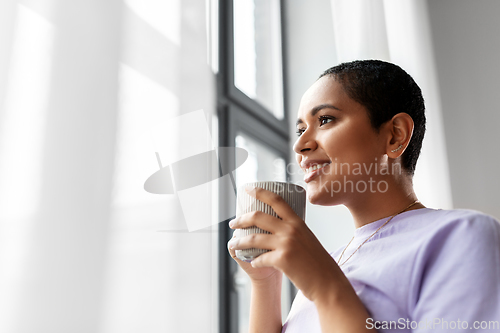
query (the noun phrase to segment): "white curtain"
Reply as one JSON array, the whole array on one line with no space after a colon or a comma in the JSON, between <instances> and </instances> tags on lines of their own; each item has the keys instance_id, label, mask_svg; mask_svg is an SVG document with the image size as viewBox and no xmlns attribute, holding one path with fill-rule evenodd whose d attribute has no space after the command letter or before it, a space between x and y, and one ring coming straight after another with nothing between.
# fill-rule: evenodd
<instances>
[{"instance_id":1,"label":"white curtain","mask_svg":"<svg viewBox=\"0 0 500 333\"><path fill-rule=\"evenodd\" d=\"M427 128L421 153L414 178L414 184L417 195L422 202L429 207L438 208L452 208L452 200L441 110L441 105L428 13L427 2L422 0L331 0L335 39L338 61L342 62L360 59L378 59L395 63L407 71L421 87L426 104Z\"/></svg>"},{"instance_id":2,"label":"white curtain","mask_svg":"<svg viewBox=\"0 0 500 333\"><path fill-rule=\"evenodd\" d=\"M216 227L212 222L188 230L184 201L177 195L147 193L144 188L145 180L161 168L173 163L194 147L207 151L215 147L214 86L214 14L216 10L211 0L108 0L2 0L0 8L0 332L64 333L69 332L207 332L217 330L217 296ZM188 113L191 127L177 127L178 136L170 136L170 141L162 141L161 133L169 133ZM204 134L193 133L193 128L202 129ZM183 129L192 135L181 136Z\"/></svg>"}]
</instances>

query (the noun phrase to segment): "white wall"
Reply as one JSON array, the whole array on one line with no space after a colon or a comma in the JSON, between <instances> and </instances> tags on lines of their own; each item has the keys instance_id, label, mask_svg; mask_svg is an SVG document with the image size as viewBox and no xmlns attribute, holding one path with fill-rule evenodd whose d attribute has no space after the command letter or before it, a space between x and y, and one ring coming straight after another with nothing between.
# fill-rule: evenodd
<instances>
[{"instance_id":1,"label":"white wall","mask_svg":"<svg viewBox=\"0 0 500 333\"><path fill-rule=\"evenodd\" d=\"M498 13L500 13L500 0L428 0L432 33L440 87L453 200L455 208L467 208L479 210L500 218L499 192L500 188L499 166L500 162L500 151L498 144L500 137L498 126L500 122L500 105L498 98L500 87L500 46Z\"/></svg>"},{"instance_id":2,"label":"white wall","mask_svg":"<svg viewBox=\"0 0 500 333\"><path fill-rule=\"evenodd\" d=\"M295 122L300 101L303 94L314 82L324 70L337 64L337 60L333 32L333 24L329 0L294 0L286 3L287 23L286 39L287 45L287 65L288 75L287 86L288 100L287 111L291 121L290 130L292 134L291 151L295 136ZM314 206L309 203L306 209L306 222L328 251L333 251L348 242L353 234L354 228L351 215L345 206L331 207ZM303 174L295 168L291 179L296 182L302 183Z\"/></svg>"}]
</instances>

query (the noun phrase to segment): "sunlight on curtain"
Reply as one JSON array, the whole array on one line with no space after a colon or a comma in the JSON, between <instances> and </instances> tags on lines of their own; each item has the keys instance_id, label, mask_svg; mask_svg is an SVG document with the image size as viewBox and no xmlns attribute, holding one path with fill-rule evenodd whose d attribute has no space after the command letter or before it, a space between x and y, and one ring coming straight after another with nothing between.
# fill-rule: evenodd
<instances>
[{"instance_id":1,"label":"sunlight on curtain","mask_svg":"<svg viewBox=\"0 0 500 333\"><path fill-rule=\"evenodd\" d=\"M51 55L53 45L54 29L53 25L28 7L19 5L15 17L12 52L8 75L6 75L6 87L0 125L0 222L0 299L0 332L12 331L21 290L19 281L23 281L23 263L29 254L29 240L34 222L32 218L39 207L41 184L42 144L44 136L48 91L48 83L50 79Z\"/></svg>"},{"instance_id":2,"label":"sunlight on curtain","mask_svg":"<svg viewBox=\"0 0 500 333\"><path fill-rule=\"evenodd\" d=\"M339 63L359 59L378 59L392 62L400 66L410 74L421 88L426 102L427 128L421 154L417 166L414 179L414 186L420 201L429 207L447 209L452 208L451 189L441 113L441 105L432 45L427 5L426 1L414 0L331 0L332 12L334 20L334 29Z\"/></svg>"},{"instance_id":3,"label":"sunlight on curtain","mask_svg":"<svg viewBox=\"0 0 500 333\"><path fill-rule=\"evenodd\" d=\"M1 306L0 332L94 332L98 329L102 296L103 268L109 217L109 203L116 121L117 65L118 61L120 1L102 2L95 0L69 2L61 0L31 1L10 2L10 9L2 2L1 10L9 10L13 18L1 22L1 69L8 72L7 82L2 83L0 150L0 216L1 242L0 269ZM11 37L6 36L4 31L11 31Z\"/></svg>"},{"instance_id":4,"label":"sunlight on curtain","mask_svg":"<svg viewBox=\"0 0 500 333\"><path fill-rule=\"evenodd\" d=\"M383 4L381 0L331 0L333 22L334 24L334 33L336 44L337 57L340 62L351 61L359 59L377 59L389 61L385 21Z\"/></svg>"},{"instance_id":5,"label":"sunlight on curtain","mask_svg":"<svg viewBox=\"0 0 500 333\"><path fill-rule=\"evenodd\" d=\"M2 201L5 205L0 213L7 217L26 217L34 214L37 208L41 183L40 170L43 134L45 122L49 83L54 29L51 23L25 6L20 5L18 9L10 69L7 79L7 87L0 133L2 146L1 172L0 177ZM20 211L25 216L18 216ZM27 168L18 168L25 165ZM3 191L8 188L9 192Z\"/></svg>"},{"instance_id":6,"label":"sunlight on curtain","mask_svg":"<svg viewBox=\"0 0 500 333\"><path fill-rule=\"evenodd\" d=\"M197 140L204 127L216 134L212 127L214 119L214 87L208 47L210 42L211 3L203 1L126 0L124 9L122 43L122 62L120 70L119 107L115 169L111 211L111 226L104 293L102 333L146 331L151 332L178 332L215 331L217 324L217 226L202 229L195 232L187 232L185 205L179 193L167 195L152 194L144 191L144 181L161 168L193 155L213 149L214 144L210 139ZM202 109L201 117L192 119L187 126L179 126L178 117Z\"/></svg>"},{"instance_id":7,"label":"sunlight on curtain","mask_svg":"<svg viewBox=\"0 0 500 333\"><path fill-rule=\"evenodd\" d=\"M196 143L207 150L216 145L215 86L217 17L216 2L211 0L129 0L125 1L75 0L4 0L0 5L0 332L75 333L180 332L216 332L218 315L217 224L189 232L179 196L172 194L152 194L143 189L146 179L179 153ZM206 128L215 142L194 142L198 136L186 134L170 142L153 142L152 130L172 131L173 119L197 110L204 110L196 121ZM217 208L217 199L208 197L209 204Z\"/></svg>"}]
</instances>

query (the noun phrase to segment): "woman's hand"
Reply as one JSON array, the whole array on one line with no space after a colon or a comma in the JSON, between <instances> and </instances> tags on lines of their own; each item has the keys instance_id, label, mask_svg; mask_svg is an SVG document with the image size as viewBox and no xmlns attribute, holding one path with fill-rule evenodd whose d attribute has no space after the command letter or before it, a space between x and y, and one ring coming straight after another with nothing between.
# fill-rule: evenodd
<instances>
[{"instance_id":1,"label":"woman's hand","mask_svg":"<svg viewBox=\"0 0 500 333\"><path fill-rule=\"evenodd\" d=\"M308 298L315 303L323 332L367 332L366 321L369 315L350 283L331 256L327 252L307 226L303 220L298 217L290 206L278 194L259 188L249 191L250 195L271 206L281 219L262 212L254 212L245 214L230 222L230 227L234 229L256 226L272 234L254 234L238 239L234 238L227 244L234 257L234 250L252 248L258 248L271 250L253 260L251 264L240 262L241 266L251 274L261 277L265 275L263 269L271 269L284 272L295 285ZM257 294L255 304L251 309L251 322L255 324L253 331L260 332L265 328L269 327L269 317L273 318L273 327L279 327L280 314L275 305L279 303L279 297L275 296L270 303L268 291ZM268 290L273 290L270 283L267 283ZM274 309L273 316L268 314ZM269 303L275 304L269 307Z\"/></svg>"},{"instance_id":2,"label":"woman's hand","mask_svg":"<svg viewBox=\"0 0 500 333\"><path fill-rule=\"evenodd\" d=\"M277 278L281 278L282 273L278 270L272 267L252 267L251 263L246 262L241 260L236 257L235 252L235 247L231 248L231 243L235 238L235 231L232 238L228 243L228 250L231 256L238 264L247 274L250 278L253 283L265 283L269 282L273 283L272 279Z\"/></svg>"},{"instance_id":3,"label":"woman's hand","mask_svg":"<svg viewBox=\"0 0 500 333\"><path fill-rule=\"evenodd\" d=\"M269 249L270 251L263 254L253 260L251 264L239 262L240 266L253 278L261 278L273 271L264 271L256 269L268 268L284 272L297 288L301 290L305 296L314 301L317 296L325 292L325 288L339 287L339 281L346 282L345 277L335 262L323 247L301 218L297 216L293 210L279 195L261 188L255 188L247 192L252 196L272 207L281 219L272 216L258 211L245 214L230 222L230 227L234 229L256 226L272 234L254 234L238 239L234 238L227 244L234 258L234 250L253 248Z\"/></svg>"}]
</instances>

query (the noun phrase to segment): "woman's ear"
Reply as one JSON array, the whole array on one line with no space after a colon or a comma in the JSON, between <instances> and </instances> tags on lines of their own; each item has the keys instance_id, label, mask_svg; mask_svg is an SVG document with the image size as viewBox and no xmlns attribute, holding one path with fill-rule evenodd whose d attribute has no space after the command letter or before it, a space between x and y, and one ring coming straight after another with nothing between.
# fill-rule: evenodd
<instances>
[{"instance_id":1,"label":"woman's ear","mask_svg":"<svg viewBox=\"0 0 500 333\"><path fill-rule=\"evenodd\" d=\"M413 133L414 124L413 120L409 114L405 113L398 113L386 124L387 126L388 139L387 143L386 152L389 157L394 159L402 155L409 143Z\"/></svg>"}]
</instances>

